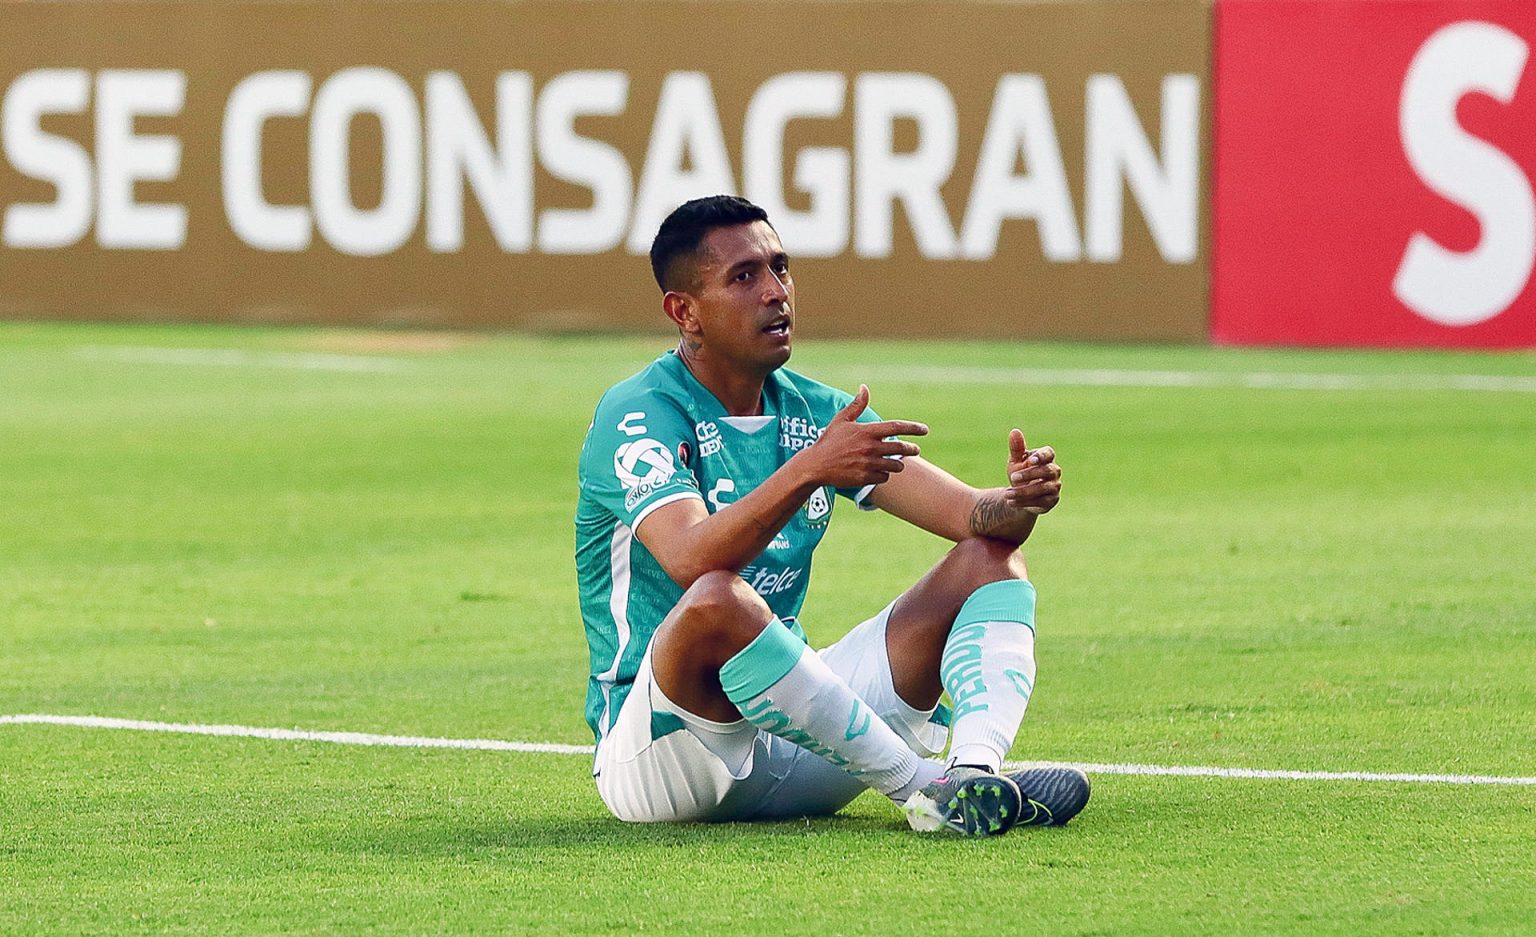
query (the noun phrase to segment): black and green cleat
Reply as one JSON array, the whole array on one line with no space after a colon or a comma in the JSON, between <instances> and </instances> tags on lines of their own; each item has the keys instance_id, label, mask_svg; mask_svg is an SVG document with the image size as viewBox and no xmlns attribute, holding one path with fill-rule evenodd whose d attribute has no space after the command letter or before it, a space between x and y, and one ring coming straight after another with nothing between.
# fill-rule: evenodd
<instances>
[{"instance_id":1,"label":"black and green cleat","mask_svg":"<svg viewBox=\"0 0 1536 937\"><path fill-rule=\"evenodd\" d=\"M1091 787L1087 775L1078 768L1061 766L1029 767L1006 775L1016 784L1021 794L1023 808L1016 823L1027 826L1058 826L1066 824L1085 807L1090 797Z\"/></svg>"},{"instance_id":2,"label":"black and green cleat","mask_svg":"<svg viewBox=\"0 0 1536 937\"><path fill-rule=\"evenodd\" d=\"M969 767L952 767L942 776L909 797L903 807L911 828L919 832L945 831L972 836L1002 835L1014 826L1025 807L1018 786L1008 777Z\"/></svg>"}]
</instances>

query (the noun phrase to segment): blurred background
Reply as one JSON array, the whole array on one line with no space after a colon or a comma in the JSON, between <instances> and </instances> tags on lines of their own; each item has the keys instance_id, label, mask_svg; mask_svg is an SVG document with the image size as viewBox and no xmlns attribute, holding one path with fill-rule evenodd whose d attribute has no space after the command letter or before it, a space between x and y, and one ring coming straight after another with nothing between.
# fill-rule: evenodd
<instances>
[{"instance_id":1,"label":"blurred background","mask_svg":"<svg viewBox=\"0 0 1536 937\"><path fill-rule=\"evenodd\" d=\"M1328 346L1529 347L1536 345L1535 89L1527 61L1536 33L1536 6L1523 0L1081 0L1069 2L812 2L808 0L529 0L525 2L146 2L0 3L0 317L513 328L547 331L663 331L641 257L664 214L690 196L735 191L765 206L798 265L804 333Z\"/></svg>"}]
</instances>

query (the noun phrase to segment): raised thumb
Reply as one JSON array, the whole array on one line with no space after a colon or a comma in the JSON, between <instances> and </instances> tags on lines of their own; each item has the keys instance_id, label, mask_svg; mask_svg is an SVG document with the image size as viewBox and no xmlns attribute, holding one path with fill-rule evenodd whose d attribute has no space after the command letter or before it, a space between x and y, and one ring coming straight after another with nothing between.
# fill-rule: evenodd
<instances>
[{"instance_id":1,"label":"raised thumb","mask_svg":"<svg viewBox=\"0 0 1536 937\"><path fill-rule=\"evenodd\" d=\"M1026 439L1022 431L1015 427L1010 433L1009 439L1010 461L1016 463L1022 462L1026 459L1028 452Z\"/></svg>"},{"instance_id":2,"label":"raised thumb","mask_svg":"<svg viewBox=\"0 0 1536 937\"><path fill-rule=\"evenodd\" d=\"M833 421L855 422L868 406L869 398L869 391L866 385L861 384L852 401L837 414Z\"/></svg>"}]
</instances>

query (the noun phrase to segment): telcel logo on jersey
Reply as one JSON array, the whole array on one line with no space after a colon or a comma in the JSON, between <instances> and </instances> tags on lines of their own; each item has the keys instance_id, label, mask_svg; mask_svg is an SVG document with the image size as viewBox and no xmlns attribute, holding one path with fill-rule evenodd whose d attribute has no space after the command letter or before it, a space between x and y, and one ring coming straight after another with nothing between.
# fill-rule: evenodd
<instances>
[{"instance_id":1,"label":"telcel logo on jersey","mask_svg":"<svg viewBox=\"0 0 1536 937\"><path fill-rule=\"evenodd\" d=\"M791 588L796 584L803 571L800 567L772 569L754 566L748 566L741 571L740 576L760 595L765 597L779 593Z\"/></svg>"}]
</instances>

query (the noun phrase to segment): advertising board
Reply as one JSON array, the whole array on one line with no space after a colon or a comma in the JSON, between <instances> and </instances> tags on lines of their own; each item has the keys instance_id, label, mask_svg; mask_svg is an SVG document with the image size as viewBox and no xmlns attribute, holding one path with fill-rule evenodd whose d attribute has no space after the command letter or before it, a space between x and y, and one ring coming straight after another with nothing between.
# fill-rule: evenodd
<instances>
[{"instance_id":1,"label":"advertising board","mask_svg":"<svg viewBox=\"0 0 1536 937\"><path fill-rule=\"evenodd\" d=\"M1518 0L1225 0L1216 6L1216 148L1212 330L1217 342L1244 344L1487 347L1536 347L1536 198L1536 71L1529 59L1536 36L1536 3Z\"/></svg>"},{"instance_id":2,"label":"advertising board","mask_svg":"<svg viewBox=\"0 0 1536 937\"><path fill-rule=\"evenodd\" d=\"M737 191L766 206L795 262L805 330L826 335L951 335L1203 341L1206 331L1207 8L1198 0L1127 0L1042 4L772 0L536 0L513 2L88 1L65 4L7 4L0 50L0 316L655 330L664 324L643 255L665 212L690 196Z\"/></svg>"}]
</instances>

